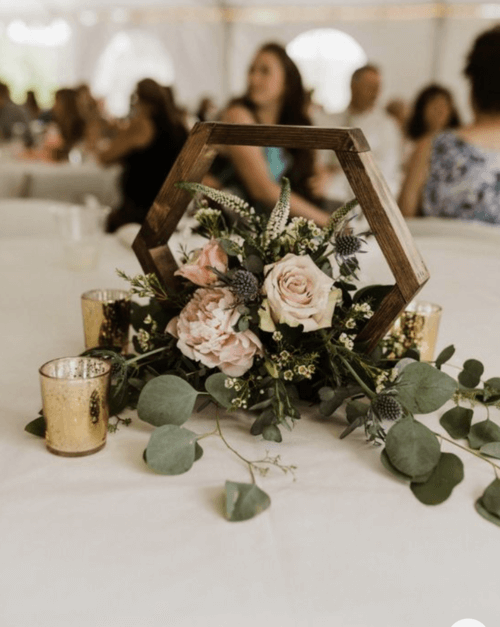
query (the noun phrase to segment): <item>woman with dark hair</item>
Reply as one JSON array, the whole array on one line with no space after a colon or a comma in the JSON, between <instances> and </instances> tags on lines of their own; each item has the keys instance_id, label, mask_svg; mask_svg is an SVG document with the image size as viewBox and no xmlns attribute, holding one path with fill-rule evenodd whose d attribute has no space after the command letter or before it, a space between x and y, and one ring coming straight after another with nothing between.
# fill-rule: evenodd
<instances>
[{"instance_id":1,"label":"woman with dark hair","mask_svg":"<svg viewBox=\"0 0 500 627\"><path fill-rule=\"evenodd\" d=\"M231 146L226 148L230 167L214 169L212 173L220 185L246 197L261 210L270 211L279 197L281 177L289 177L293 192L291 198L291 214L312 219L320 225L326 224L329 215L317 207L318 200L311 192L310 181L314 174L314 152L300 149L263 148L252 146ZM240 124L259 124L310 125L311 121L306 112L308 101L298 68L281 45L274 43L268 43L259 49L249 68L246 92L243 97L231 101L222 116L222 121Z\"/></svg>"},{"instance_id":2,"label":"woman with dark hair","mask_svg":"<svg viewBox=\"0 0 500 627\"><path fill-rule=\"evenodd\" d=\"M77 94L74 89L66 88L56 90L54 104L52 110L52 119L59 134L60 138L58 145L53 149L53 156L56 160L68 158L69 151L83 140L85 135L85 121L80 113L77 100Z\"/></svg>"},{"instance_id":3,"label":"woman with dark hair","mask_svg":"<svg viewBox=\"0 0 500 627\"><path fill-rule=\"evenodd\" d=\"M433 134L451 128L458 128L461 124L460 117L452 95L450 91L444 87L437 84L432 84L421 90L417 96L412 108L406 127L406 131L409 138L415 141L428 134Z\"/></svg>"},{"instance_id":4,"label":"woman with dark hair","mask_svg":"<svg viewBox=\"0 0 500 627\"><path fill-rule=\"evenodd\" d=\"M113 232L122 225L133 222L142 223L146 215L187 138L187 132L165 94L164 88L152 79L146 78L138 83L133 98L134 112L127 127L118 133L106 149L97 154L102 164L121 163L123 167L121 181L122 204L110 214L107 227L108 232Z\"/></svg>"},{"instance_id":5,"label":"woman with dark hair","mask_svg":"<svg viewBox=\"0 0 500 627\"><path fill-rule=\"evenodd\" d=\"M470 96L474 117L472 124L453 130L447 130L431 137L424 137L417 143L399 199L399 205L404 215L408 217L419 215L456 218L494 223L500 223L500 71L500 25L479 35L468 56L464 72L470 83Z\"/></svg>"}]
</instances>

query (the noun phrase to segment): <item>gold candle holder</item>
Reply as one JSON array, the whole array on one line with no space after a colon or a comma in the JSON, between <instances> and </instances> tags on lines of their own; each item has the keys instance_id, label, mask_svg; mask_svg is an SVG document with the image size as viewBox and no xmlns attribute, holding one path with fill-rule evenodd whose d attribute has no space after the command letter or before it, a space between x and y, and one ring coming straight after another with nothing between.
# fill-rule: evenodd
<instances>
[{"instance_id":1,"label":"gold candle holder","mask_svg":"<svg viewBox=\"0 0 500 627\"><path fill-rule=\"evenodd\" d=\"M43 410L46 425L46 445L49 451L58 455L72 457L88 455L96 452L105 447L109 414L108 399L110 381L111 363L99 359L87 357L67 357L49 361L39 368Z\"/></svg>"},{"instance_id":2,"label":"gold candle holder","mask_svg":"<svg viewBox=\"0 0 500 627\"><path fill-rule=\"evenodd\" d=\"M82 308L85 342L85 348L106 347L126 353L128 349L130 317L130 293L124 290L114 289L95 289L82 294Z\"/></svg>"},{"instance_id":3,"label":"gold candle holder","mask_svg":"<svg viewBox=\"0 0 500 627\"><path fill-rule=\"evenodd\" d=\"M388 336L393 348L393 353L395 357L401 357L405 351L411 348L415 348L419 351L421 360L428 362L433 361L442 309L439 305L422 301L413 301L399 317L394 324Z\"/></svg>"}]
</instances>

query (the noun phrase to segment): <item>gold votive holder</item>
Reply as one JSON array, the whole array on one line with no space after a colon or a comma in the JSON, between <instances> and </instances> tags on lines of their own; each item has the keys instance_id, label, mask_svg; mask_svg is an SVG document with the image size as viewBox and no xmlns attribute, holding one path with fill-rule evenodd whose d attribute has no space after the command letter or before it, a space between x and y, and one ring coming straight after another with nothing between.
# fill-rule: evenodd
<instances>
[{"instance_id":1,"label":"gold votive holder","mask_svg":"<svg viewBox=\"0 0 500 627\"><path fill-rule=\"evenodd\" d=\"M127 353L129 338L130 314L130 293L124 290L116 289L95 289L85 292L81 297L85 344L86 349L99 347L112 349L123 353Z\"/></svg>"},{"instance_id":2,"label":"gold votive holder","mask_svg":"<svg viewBox=\"0 0 500 627\"><path fill-rule=\"evenodd\" d=\"M49 361L39 368L43 410L46 426L46 445L49 451L60 456L72 457L88 455L96 452L105 447L109 415L108 398L110 382L111 363L91 357L66 357Z\"/></svg>"},{"instance_id":3,"label":"gold votive holder","mask_svg":"<svg viewBox=\"0 0 500 627\"><path fill-rule=\"evenodd\" d=\"M408 349L413 348L419 350L421 361L433 362L442 310L439 305L423 301L412 301L395 322L390 332L389 336L395 357L401 357Z\"/></svg>"}]
</instances>

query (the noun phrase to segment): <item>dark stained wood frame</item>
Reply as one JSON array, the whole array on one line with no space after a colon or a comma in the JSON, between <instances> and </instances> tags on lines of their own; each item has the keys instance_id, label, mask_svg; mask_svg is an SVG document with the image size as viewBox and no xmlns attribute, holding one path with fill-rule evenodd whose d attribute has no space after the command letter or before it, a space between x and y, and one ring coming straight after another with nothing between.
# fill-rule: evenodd
<instances>
[{"instance_id":1,"label":"dark stained wood frame","mask_svg":"<svg viewBox=\"0 0 500 627\"><path fill-rule=\"evenodd\" d=\"M398 207L375 161L362 131L355 128L329 128L275 125L241 125L210 122L196 124L157 196L133 244L133 248L144 271L156 274L163 285L176 289L177 282L173 274L178 267L167 244L191 199L191 194L174 186L179 181L200 182L209 169L216 154L215 146L228 145L274 146L286 148L329 149L334 151L395 279L395 284L356 340L366 342L370 351L386 333L394 321L427 281L429 274Z\"/></svg>"}]
</instances>

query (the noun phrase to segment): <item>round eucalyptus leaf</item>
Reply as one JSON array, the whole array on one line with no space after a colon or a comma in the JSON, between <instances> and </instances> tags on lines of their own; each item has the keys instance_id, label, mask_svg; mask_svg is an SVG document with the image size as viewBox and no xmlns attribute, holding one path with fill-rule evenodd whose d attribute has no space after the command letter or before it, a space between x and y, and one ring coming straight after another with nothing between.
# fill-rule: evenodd
<instances>
[{"instance_id":1,"label":"round eucalyptus leaf","mask_svg":"<svg viewBox=\"0 0 500 627\"><path fill-rule=\"evenodd\" d=\"M175 425L182 425L192 414L198 393L191 385L181 378L174 375L161 375L149 381L141 391L138 402L137 411L140 419L155 426L160 426L168 424Z\"/></svg>"},{"instance_id":2,"label":"round eucalyptus leaf","mask_svg":"<svg viewBox=\"0 0 500 627\"><path fill-rule=\"evenodd\" d=\"M490 513L500 518L500 479L495 479L486 489L481 498L481 502L483 507Z\"/></svg>"},{"instance_id":3,"label":"round eucalyptus leaf","mask_svg":"<svg viewBox=\"0 0 500 627\"><path fill-rule=\"evenodd\" d=\"M240 332L244 332L248 330L249 328L249 322L248 318L245 318L241 317L238 322L238 331Z\"/></svg>"},{"instance_id":4,"label":"round eucalyptus leaf","mask_svg":"<svg viewBox=\"0 0 500 627\"><path fill-rule=\"evenodd\" d=\"M413 493L419 501L427 505L436 505L445 501L451 494L455 486L459 484L463 479L464 475L463 462L456 455L448 453L442 453L437 465L426 482L421 483L412 482L410 486Z\"/></svg>"},{"instance_id":5,"label":"round eucalyptus leaf","mask_svg":"<svg viewBox=\"0 0 500 627\"><path fill-rule=\"evenodd\" d=\"M441 351L436 360L435 359L435 364L436 368L440 369L442 365L448 361L455 354L455 348L452 344Z\"/></svg>"},{"instance_id":6,"label":"round eucalyptus leaf","mask_svg":"<svg viewBox=\"0 0 500 627\"><path fill-rule=\"evenodd\" d=\"M440 423L450 436L455 439L463 439L467 437L469 433L473 416L473 410L468 408L454 407L443 414L440 419Z\"/></svg>"},{"instance_id":7,"label":"round eucalyptus leaf","mask_svg":"<svg viewBox=\"0 0 500 627\"><path fill-rule=\"evenodd\" d=\"M484 518L489 521L498 526L500 526L500 517L496 516L488 511L484 506L482 502L482 499L478 499L475 504L475 508L478 513Z\"/></svg>"},{"instance_id":8,"label":"round eucalyptus leaf","mask_svg":"<svg viewBox=\"0 0 500 627\"><path fill-rule=\"evenodd\" d=\"M226 481L225 487L226 497L226 515L229 521L236 522L250 519L267 509L271 505L270 497L262 490L254 484L239 483Z\"/></svg>"},{"instance_id":9,"label":"round eucalyptus leaf","mask_svg":"<svg viewBox=\"0 0 500 627\"><path fill-rule=\"evenodd\" d=\"M406 475L395 468L391 462L389 458L385 449L381 452L381 461L383 466L396 477L401 480L406 482L421 483L427 481L433 471L431 471L421 476L413 477Z\"/></svg>"},{"instance_id":10,"label":"round eucalyptus leaf","mask_svg":"<svg viewBox=\"0 0 500 627\"><path fill-rule=\"evenodd\" d=\"M465 361L463 365L463 369L458 376L458 380L461 385L465 387L471 388L475 388L480 383L481 377L484 372L484 367L482 363L474 359L470 359Z\"/></svg>"},{"instance_id":11,"label":"round eucalyptus leaf","mask_svg":"<svg viewBox=\"0 0 500 627\"><path fill-rule=\"evenodd\" d=\"M237 395L233 388L226 388L225 383L228 378L224 373L216 373L207 378L205 385L206 390L218 404L227 409L230 409L232 401Z\"/></svg>"},{"instance_id":12,"label":"round eucalyptus leaf","mask_svg":"<svg viewBox=\"0 0 500 627\"><path fill-rule=\"evenodd\" d=\"M254 254L249 254L251 255L247 256L244 262L244 265L247 270L255 274L258 274L262 272L264 267L264 263L259 256Z\"/></svg>"},{"instance_id":13,"label":"round eucalyptus leaf","mask_svg":"<svg viewBox=\"0 0 500 627\"><path fill-rule=\"evenodd\" d=\"M195 456L194 461L197 461L202 457L204 452L202 447L200 446L198 442L196 442L195 447Z\"/></svg>"},{"instance_id":14,"label":"round eucalyptus leaf","mask_svg":"<svg viewBox=\"0 0 500 627\"><path fill-rule=\"evenodd\" d=\"M406 418L399 421L390 428L387 434L385 449L392 465L402 473L411 477L419 477L433 470L437 464L441 455L440 446L437 438L426 426L412 418Z\"/></svg>"},{"instance_id":15,"label":"round eucalyptus leaf","mask_svg":"<svg viewBox=\"0 0 500 627\"><path fill-rule=\"evenodd\" d=\"M500 442L491 442L481 446L480 451L483 454L495 458L500 459Z\"/></svg>"},{"instance_id":16,"label":"round eucalyptus leaf","mask_svg":"<svg viewBox=\"0 0 500 627\"><path fill-rule=\"evenodd\" d=\"M472 426L468 435L469 445L472 449L479 449L484 445L493 442L500 442L500 427L495 423L490 420L486 420L475 424Z\"/></svg>"},{"instance_id":17,"label":"round eucalyptus leaf","mask_svg":"<svg viewBox=\"0 0 500 627\"><path fill-rule=\"evenodd\" d=\"M452 397L457 387L456 380L425 362L415 362L406 366L397 382L395 387L400 401L408 411L414 414L426 414L437 410Z\"/></svg>"},{"instance_id":18,"label":"round eucalyptus leaf","mask_svg":"<svg viewBox=\"0 0 500 627\"><path fill-rule=\"evenodd\" d=\"M25 427L24 430L33 435L44 438L46 430L46 425L45 420L43 415L42 415L28 423Z\"/></svg>"},{"instance_id":19,"label":"round eucalyptus leaf","mask_svg":"<svg viewBox=\"0 0 500 627\"><path fill-rule=\"evenodd\" d=\"M146 462L151 469L160 474L171 475L176 475L181 474L189 470L195 461L196 451L197 435L187 429L174 425L169 424L157 428L152 434L145 452L145 458Z\"/></svg>"}]
</instances>

